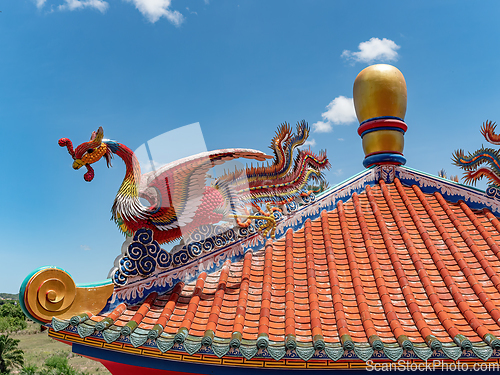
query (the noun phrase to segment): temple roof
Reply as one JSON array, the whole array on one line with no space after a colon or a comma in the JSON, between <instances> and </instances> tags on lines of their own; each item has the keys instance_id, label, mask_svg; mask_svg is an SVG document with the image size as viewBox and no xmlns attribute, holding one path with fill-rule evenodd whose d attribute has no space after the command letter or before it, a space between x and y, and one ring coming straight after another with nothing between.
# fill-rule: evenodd
<instances>
[{"instance_id":1,"label":"temple roof","mask_svg":"<svg viewBox=\"0 0 500 375\"><path fill-rule=\"evenodd\" d=\"M239 358L279 361L298 359L311 362L330 360L421 358L449 358L472 357L484 359L500 356L500 223L498 219L498 202L479 191L402 167L382 167L371 170L324 194L308 207L295 214L295 219L283 222L275 240L268 239L256 249L247 251L240 256L226 257L216 270L199 272L162 290L143 287L140 302L122 300L110 305L100 315L82 314L71 320L53 320L53 336L75 343L86 337L116 350L135 347L148 353L186 353L195 359L197 354L217 358Z\"/></svg>"}]
</instances>

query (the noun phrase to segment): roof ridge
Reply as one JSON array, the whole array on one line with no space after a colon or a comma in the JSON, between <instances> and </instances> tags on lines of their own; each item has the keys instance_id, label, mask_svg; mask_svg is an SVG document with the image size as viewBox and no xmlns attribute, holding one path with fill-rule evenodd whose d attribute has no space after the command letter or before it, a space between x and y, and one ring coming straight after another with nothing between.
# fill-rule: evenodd
<instances>
[{"instance_id":1,"label":"roof ridge","mask_svg":"<svg viewBox=\"0 0 500 375\"><path fill-rule=\"evenodd\" d=\"M217 288L211 307L207 325L202 340L202 344L208 346L212 344L214 338L217 325L221 311L222 303L226 288L229 275L229 269L231 262L228 258L224 264L221 271Z\"/></svg>"},{"instance_id":2,"label":"roof ridge","mask_svg":"<svg viewBox=\"0 0 500 375\"><path fill-rule=\"evenodd\" d=\"M347 350L353 349L353 340L350 334L344 309L344 305L341 291L340 290L340 280L339 282L338 272L335 261L335 256L332 243L330 229L328 221L329 216L327 211L323 210L321 214L321 224L323 232L323 237L325 244L325 251L327 259L328 271L336 323L343 348Z\"/></svg>"},{"instance_id":3,"label":"roof ridge","mask_svg":"<svg viewBox=\"0 0 500 375\"><path fill-rule=\"evenodd\" d=\"M246 251L243 263L242 278L240 285L240 290L238 298L238 305L236 309L235 317L233 325L233 330L230 343L230 347L237 348L241 345L243 331L245 322L246 312L248 302L249 288L250 275L252 262L253 252L251 251Z\"/></svg>"},{"instance_id":4,"label":"roof ridge","mask_svg":"<svg viewBox=\"0 0 500 375\"><path fill-rule=\"evenodd\" d=\"M286 233L285 242L285 347L288 349L295 349L297 345L296 339L295 318L295 296L294 291L295 287L294 270L293 237L293 229L288 229Z\"/></svg>"},{"instance_id":5,"label":"roof ridge","mask_svg":"<svg viewBox=\"0 0 500 375\"><path fill-rule=\"evenodd\" d=\"M188 334L197 311L203 289L204 287L207 274L206 272L202 272L198 277L196 284L189 302L188 307L181 324L175 336L174 341L178 343L183 343L186 338Z\"/></svg>"},{"instance_id":6,"label":"roof ridge","mask_svg":"<svg viewBox=\"0 0 500 375\"><path fill-rule=\"evenodd\" d=\"M381 350L383 346L382 342L377 334L371 315L369 311L366 297L364 294L364 290L362 281L353 247L342 200L337 203L337 212L341 228L342 236L346 252L353 285L362 323L369 343L376 350ZM356 204L354 200L357 195L354 193L353 198L354 204Z\"/></svg>"},{"instance_id":7,"label":"roof ridge","mask_svg":"<svg viewBox=\"0 0 500 375\"><path fill-rule=\"evenodd\" d=\"M318 292L316 284L316 278L314 254L312 237L311 220L309 219L305 221L304 231L304 235L306 251L306 271L308 290L309 310L310 314L311 332L313 344L315 350L323 350L325 347L325 343L321 326L321 320L319 308L319 303Z\"/></svg>"},{"instance_id":8,"label":"roof ridge","mask_svg":"<svg viewBox=\"0 0 500 375\"><path fill-rule=\"evenodd\" d=\"M271 296L272 286L272 275L273 241L268 239L265 246L264 265L264 269L262 293L262 298L259 322L257 345L258 348L266 348L269 344L269 335L270 313Z\"/></svg>"}]
</instances>

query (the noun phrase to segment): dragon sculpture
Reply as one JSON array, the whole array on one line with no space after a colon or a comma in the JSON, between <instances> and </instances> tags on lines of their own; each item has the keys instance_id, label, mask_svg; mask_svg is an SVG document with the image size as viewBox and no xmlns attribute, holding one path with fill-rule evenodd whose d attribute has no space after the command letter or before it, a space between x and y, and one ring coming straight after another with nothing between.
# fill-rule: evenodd
<instances>
[{"instance_id":1,"label":"dragon sculpture","mask_svg":"<svg viewBox=\"0 0 500 375\"><path fill-rule=\"evenodd\" d=\"M488 179L489 183L496 187L500 187L500 150L496 150L482 146L480 149L471 154L465 155L465 152L461 149L455 151L452 157L453 164L459 167L465 171L463 179L465 183L471 184L475 184L484 177ZM488 142L495 145L500 145L500 135L495 133L496 125L490 121L486 121L481 128L481 133Z\"/></svg>"},{"instance_id":2,"label":"dragon sculpture","mask_svg":"<svg viewBox=\"0 0 500 375\"><path fill-rule=\"evenodd\" d=\"M84 180L90 182L94 177L94 171L91 165L104 157L109 168L113 155L117 155L124 161L126 168L125 176L116 196L112 208L112 218L123 232L130 236L142 227L152 229L156 241L160 244L173 241L205 224L214 224L235 219L238 225L245 226L250 224L251 219L259 219L262 223L259 228L265 236L274 236L275 222L273 212L301 195L309 193L302 191L309 181L323 181L323 170L330 167L325 151L315 155L310 150L298 149L306 140L309 134L309 126L303 121L297 124L297 130L295 134L287 123L280 126L270 146L274 153L274 158L271 164L254 167L254 166L227 172L207 185L207 173L215 166L236 158L254 159L260 161L273 158L262 152L249 149L225 149L202 153L167 164L156 170L142 175L138 159L131 149L115 141L103 139L103 127L92 133L90 141L82 143L74 149L71 141L66 138L59 139L59 146L66 147L73 160L73 169L79 169L85 165L87 171L84 175ZM140 198L145 199L150 205L143 205ZM267 206L267 212L260 207ZM293 159L296 150L298 155Z\"/></svg>"}]
</instances>

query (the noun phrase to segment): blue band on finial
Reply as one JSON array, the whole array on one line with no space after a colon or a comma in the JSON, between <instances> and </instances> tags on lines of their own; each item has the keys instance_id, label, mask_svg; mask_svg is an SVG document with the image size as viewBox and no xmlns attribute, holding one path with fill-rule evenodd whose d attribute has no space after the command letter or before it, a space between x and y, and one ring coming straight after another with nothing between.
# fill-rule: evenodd
<instances>
[{"instance_id":1,"label":"blue band on finial","mask_svg":"<svg viewBox=\"0 0 500 375\"><path fill-rule=\"evenodd\" d=\"M407 160L402 155L391 153L381 153L366 157L363 162L363 166L366 168L376 164L384 164L405 165Z\"/></svg>"},{"instance_id":2,"label":"blue band on finial","mask_svg":"<svg viewBox=\"0 0 500 375\"><path fill-rule=\"evenodd\" d=\"M405 134L405 132L403 129L395 127L376 127L378 128L373 128L366 130L362 133L361 132L361 137L362 137L366 134L374 131L385 130L392 130L402 132L400 133Z\"/></svg>"}]
</instances>

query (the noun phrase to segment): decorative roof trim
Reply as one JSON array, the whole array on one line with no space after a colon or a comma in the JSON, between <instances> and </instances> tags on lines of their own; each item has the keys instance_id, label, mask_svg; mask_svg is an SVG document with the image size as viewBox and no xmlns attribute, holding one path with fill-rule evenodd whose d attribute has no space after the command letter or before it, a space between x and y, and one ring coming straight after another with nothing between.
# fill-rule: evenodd
<instances>
[{"instance_id":1,"label":"decorative roof trim","mask_svg":"<svg viewBox=\"0 0 500 375\"><path fill-rule=\"evenodd\" d=\"M113 341L104 340L102 333L94 332L91 336L87 334L90 327L85 327L85 334L83 334L84 329L79 329L70 325L65 329L57 332L53 325L49 331L49 336L60 340L103 348L117 352L137 354L149 357L161 357L165 354L164 359L171 359L178 354L181 361L192 362L199 360L199 355L217 358L221 359L220 364L229 363L232 358L236 359L244 357L248 361L255 361L255 367L267 367L261 362L271 362L275 364L282 360L300 360L309 363L316 368L320 368L328 360L339 362L358 360L365 362L371 360L384 361L413 360L429 360L450 359L454 361L459 359L470 360L478 359L485 361L492 359L500 359L500 350L491 348L483 343L474 343L470 349L464 350L454 344L444 344L442 348L434 351L421 344L415 344L411 350L404 350L397 344L385 344L382 350L376 350L367 342L356 342L351 350L344 350L340 344L326 343L324 349L316 351L312 343L299 343L296 349L286 349L283 342L276 342L270 341L266 348L258 348L256 342L245 342L238 348L231 347L228 342L214 343L210 346L202 345L200 339L188 335L182 343L176 342L175 337L162 337L155 340L148 340L142 343L140 348L134 344L132 337L119 335ZM289 363L290 367L285 364L283 367L293 368L293 364ZM212 359L209 364L218 364L215 363ZM224 363L221 358L227 359Z\"/></svg>"}]
</instances>

